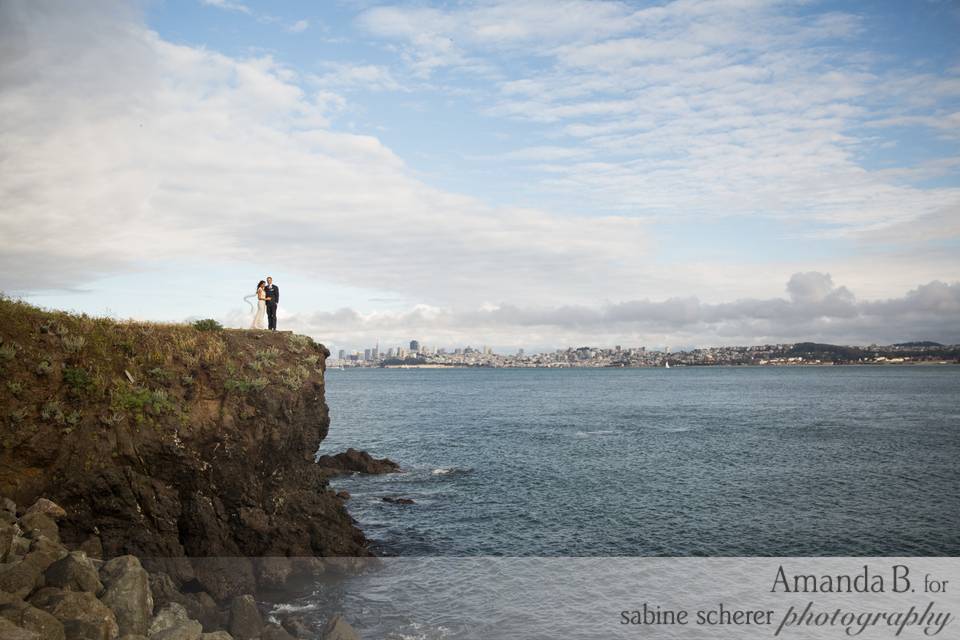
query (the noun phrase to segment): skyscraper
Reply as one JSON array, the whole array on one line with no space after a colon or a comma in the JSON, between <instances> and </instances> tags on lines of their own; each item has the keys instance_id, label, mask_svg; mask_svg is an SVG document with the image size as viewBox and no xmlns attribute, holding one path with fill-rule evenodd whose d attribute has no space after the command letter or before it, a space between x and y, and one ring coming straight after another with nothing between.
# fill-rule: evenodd
<instances>
[{"instance_id":1,"label":"skyscraper","mask_svg":"<svg viewBox=\"0 0 960 640\"><path fill-rule=\"evenodd\" d=\"M420 344L418 340L411 340L409 344L410 351L414 353L419 353L420 349Z\"/></svg>"}]
</instances>

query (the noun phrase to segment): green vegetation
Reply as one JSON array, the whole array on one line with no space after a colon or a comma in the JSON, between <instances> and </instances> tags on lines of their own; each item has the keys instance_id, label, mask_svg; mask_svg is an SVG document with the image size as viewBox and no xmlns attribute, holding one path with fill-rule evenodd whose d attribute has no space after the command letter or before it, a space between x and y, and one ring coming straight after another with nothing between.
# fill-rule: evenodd
<instances>
[{"instance_id":1,"label":"green vegetation","mask_svg":"<svg viewBox=\"0 0 960 640\"><path fill-rule=\"evenodd\" d=\"M41 418L45 421L59 424L63 424L65 419L62 406L59 399L54 398L45 403L41 409Z\"/></svg>"},{"instance_id":2,"label":"green vegetation","mask_svg":"<svg viewBox=\"0 0 960 640\"><path fill-rule=\"evenodd\" d=\"M61 340L65 351L71 354L76 354L81 352L86 342L85 338L83 336L75 335L64 335Z\"/></svg>"},{"instance_id":3,"label":"green vegetation","mask_svg":"<svg viewBox=\"0 0 960 640\"><path fill-rule=\"evenodd\" d=\"M228 391L235 391L242 394L245 394L251 391L259 392L266 388L270 382L266 378L262 377L251 379L229 379L225 381L224 388Z\"/></svg>"},{"instance_id":4,"label":"green vegetation","mask_svg":"<svg viewBox=\"0 0 960 640\"><path fill-rule=\"evenodd\" d=\"M46 360L42 360L37 364L36 371L36 375L45 377L49 375L53 370L52 364Z\"/></svg>"},{"instance_id":5,"label":"green vegetation","mask_svg":"<svg viewBox=\"0 0 960 640\"><path fill-rule=\"evenodd\" d=\"M78 397L90 391L94 386L93 380L89 373L84 369L79 367L68 367L64 369L63 376L64 383L68 388L72 394Z\"/></svg>"},{"instance_id":6,"label":"green vegetation","mask_svg":"<svg viewBox=\"0 0 960 640\"><path fill-rule=\"evenodd\" d=\"M201 319L192 323L192 326L199 331L212 332L219 332L225 330L221 323L213 319Z\"/></svg>"}]
</instances>

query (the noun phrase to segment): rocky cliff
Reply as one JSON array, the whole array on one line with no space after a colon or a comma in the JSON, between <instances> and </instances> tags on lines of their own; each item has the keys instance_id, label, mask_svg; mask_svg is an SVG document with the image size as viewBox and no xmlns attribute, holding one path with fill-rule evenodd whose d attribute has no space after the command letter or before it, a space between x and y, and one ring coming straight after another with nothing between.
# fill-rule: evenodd
<instances>
[{"instance_id":1,"label":"rocky cliff","mask_svg":"<svg viewBox=\"0 0 960 640\"><path fill-rule=\"evenodd\" d=\"M150 571L166 572L178 586L193 585L221 600L252 591L256 582L281 580L284 569L260 567L256 561L233 562L220 560L229 557L367 555L364 539L313 458L330 425L324 395L324 363L329 351L309 338L288 333L226 330L209 321L195 326L126 322L46 311L18 302L0 299L0 405L4 422L0 445L0 494L27 505L43 495L61 505L66 512L58 533L66 543L110 557L134 553Z\"/></svg>"}]
</instances>

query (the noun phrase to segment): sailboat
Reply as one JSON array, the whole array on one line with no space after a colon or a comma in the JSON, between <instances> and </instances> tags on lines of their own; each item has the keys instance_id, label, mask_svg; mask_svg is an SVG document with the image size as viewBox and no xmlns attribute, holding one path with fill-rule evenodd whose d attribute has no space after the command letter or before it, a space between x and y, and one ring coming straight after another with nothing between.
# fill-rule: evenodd
<instances>
[{"instance_id":1,"label":"sailboat","mask_svg":"<svg viewBox=\"0 0 960 640\"><path fill-rule=\"evenodd\" d=\"M670 367L670 365L668 361L665 361L665 368L669 369Z\"/></svg>"}]
</instances>

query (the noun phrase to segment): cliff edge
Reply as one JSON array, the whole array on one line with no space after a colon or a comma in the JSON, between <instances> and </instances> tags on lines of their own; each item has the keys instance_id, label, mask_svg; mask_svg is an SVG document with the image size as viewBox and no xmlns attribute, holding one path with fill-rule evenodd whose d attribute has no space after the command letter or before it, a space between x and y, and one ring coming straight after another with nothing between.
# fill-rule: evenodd
<instances>
[{"instance_id":1,"label":"cliff edge","mask_svg":"<svg viewBox=\"0 0 960 640\"><path fill-rule=\"evenodd\" d=\"M211 322L183 325L125 322L48 311L4 298L0 302L0 396L4 424L0 441L0 493L26 505L43 496L61 504L68 514L59 527L64 542L102 549L103 558L132 554L151 561L181 584L193 582L221 598L250 590L247 584L231 586L185 557L367 555L366 540L328 484L313 458L330 425L324 394L326 348L307 337L281 332L226 330Z\"/></svg>"}]
</instances>

